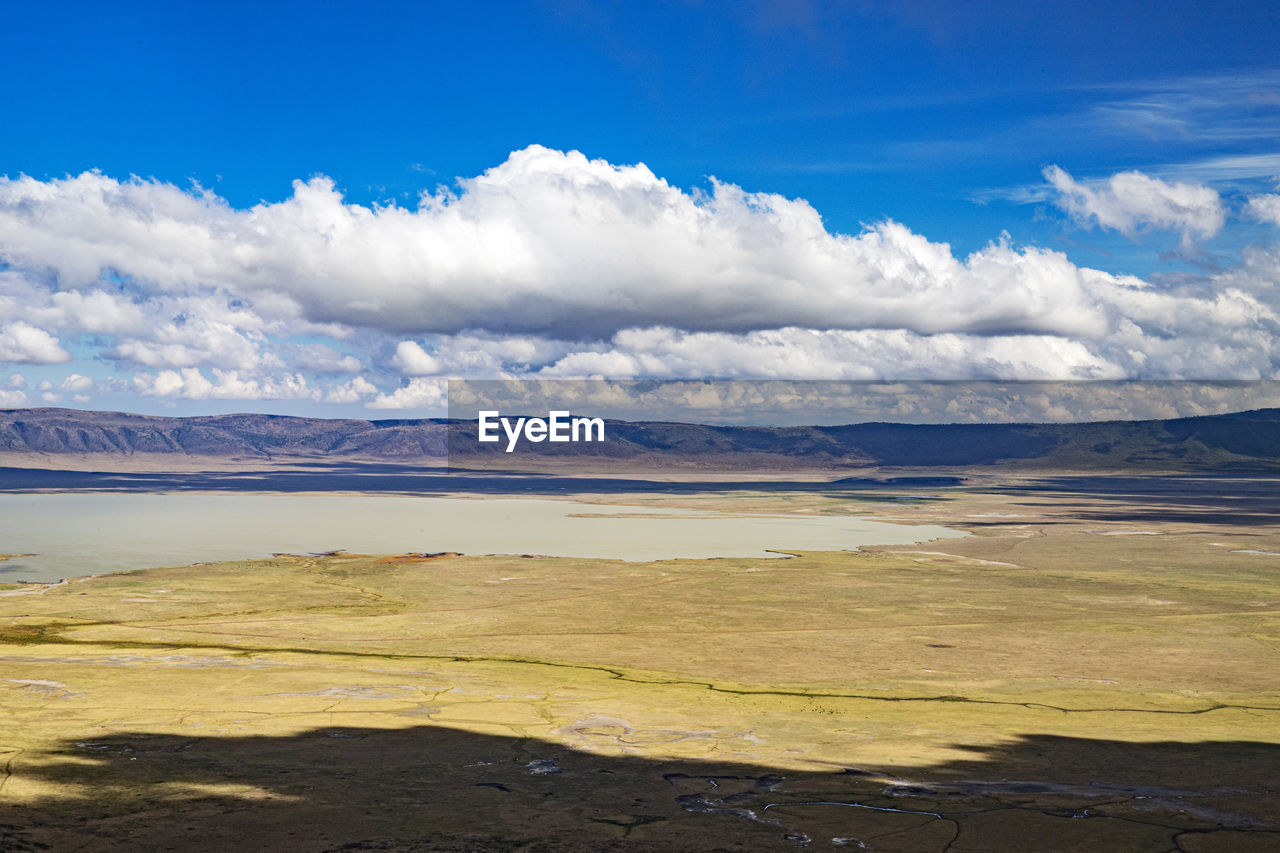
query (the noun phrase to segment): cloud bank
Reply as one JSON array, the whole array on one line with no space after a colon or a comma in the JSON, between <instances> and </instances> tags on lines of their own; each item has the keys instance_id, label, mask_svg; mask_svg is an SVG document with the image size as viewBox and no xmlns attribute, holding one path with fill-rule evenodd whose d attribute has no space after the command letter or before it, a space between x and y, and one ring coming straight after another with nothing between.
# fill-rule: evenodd
<instances>
[{"instance_id":1,"label":"cloud bank","mask_svg":"<svg viewBox=\"0 0 1280 853\"><path fill-rule=\"evenodd\" d=\"M1237 269L1159 283L1077 266L1063 253L998 239L966 258L894 221L876 222L857 234L832 233L811 204L710 179L707 189L676 188L641 165L619 165L532 145L482 174L421 195L415 207L352 205L326 177L297 182L286 200L238 210L210 191L133 178L120 181L95 172L44 181L23 176L0 179L0 362L50 364L70 361L73 342L135 377L124 384L140 395L196 399L310 399L390 408L434 405L442 376L784 377L799 378L1255 378L1276 376L1280 265L1275 245L1252 247ZM1223 229L1225 210L1215 190L1125 171L1098 185L1082 183L1054 166L1044 173L1065 209L1081 220L1133 235L1148 227L1175 230L1189 241ZM1251 209L1264 222L1275 218L1274 203L1261 196Z\"/></svg>"}]
</instances>

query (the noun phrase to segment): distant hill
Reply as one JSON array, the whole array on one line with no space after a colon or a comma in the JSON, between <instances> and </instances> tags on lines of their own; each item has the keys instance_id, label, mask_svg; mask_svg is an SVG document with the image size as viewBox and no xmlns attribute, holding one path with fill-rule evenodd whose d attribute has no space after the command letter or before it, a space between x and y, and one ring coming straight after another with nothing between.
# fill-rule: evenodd
<instances>
[{"instance_id":1,"label":"distant hill","mask_svg":"<svg viewBox=\"0 0 1280 853\"><path fill-rule=\"evenodd\" d=\"M882 423L801 427L736 427L658 422L607 422L607 442L595 444L535 444L513 454L474 442L474 423L437 419L405 420L320 419L252 414L175 418L51 408L0 410L0 455L6 459L28 457L54 460L67 455L106 461L134 456L269 461L293 460L440 461L450 449L455 462L466 465L520 465L555 458L696 467L854 468L865 467L965 467L977 465L1082 468L1162 468L1186 470L1271 470L1280 468L1280 409L1180 419L1069 424L990 424L912 425Z\"/></svg>"},{"instance_id":2,"label":"distant hill","mask_svg":"<svg viewBox=\"0 0 1280 853\"><path fill-rule=\"evenodd\" d=\"M212 457L271 459L277 457L396 459L445 456L444 422L429 420L368 420L326 419L250 414L176 418L52 408L0 410L0 454L105 454L109 455L172 454Z\"/></svg>"}]
</instances>

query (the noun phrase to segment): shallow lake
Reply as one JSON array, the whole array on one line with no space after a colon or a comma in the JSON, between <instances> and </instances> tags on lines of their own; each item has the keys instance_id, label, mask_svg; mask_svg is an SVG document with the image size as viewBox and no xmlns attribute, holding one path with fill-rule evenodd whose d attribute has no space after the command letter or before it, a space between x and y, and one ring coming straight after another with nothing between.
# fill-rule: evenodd
<instances>
[{"instance_id":1,"label":"shallow lake","mask_svg":"<svg viewBox=\"0 0 1280 853\"><path fill-rule=\"evenodd\" d=\"M274 552L309 553L342 550L357 553L458 552L469 554L529 554L642 561L675 558L770 557L770 550L850 550L870 544L906 544L966 534L937 525L905 525L852 516L734 515L701 511L609 506L560 500L344 495L129 494L60 493L0 495L0 554L32 554L0 562L0 581L51 580L136 568L264 557Z\"/></svg>"}]
</instances>

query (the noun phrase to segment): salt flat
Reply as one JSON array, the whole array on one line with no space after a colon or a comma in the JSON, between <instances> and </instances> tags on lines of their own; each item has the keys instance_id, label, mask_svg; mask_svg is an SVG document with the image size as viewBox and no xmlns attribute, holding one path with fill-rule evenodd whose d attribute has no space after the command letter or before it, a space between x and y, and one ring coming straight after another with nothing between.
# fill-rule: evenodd
<instances>
[{"instance_id":1,"label":"salt flat","mask_svg":"<svg viewBox=\"0 0 1280 853\"><path fill-rule=\"evenodd\" d=\"M906 526L859 516L820 517L755 513L749 516L676 508L653 510L559 500L368 495L322 495L52 493L48 494L0 494L0 553L18 555L0 563L0 581L44 581L135 568L264 557L277 552L309 553L341 550L366 553L453 552L468 554L522 554L638 560L728 557L776 557L779 550L847 550L870 544L902 544L965 534L937 525Z\"/></svg>"}]
</instances>

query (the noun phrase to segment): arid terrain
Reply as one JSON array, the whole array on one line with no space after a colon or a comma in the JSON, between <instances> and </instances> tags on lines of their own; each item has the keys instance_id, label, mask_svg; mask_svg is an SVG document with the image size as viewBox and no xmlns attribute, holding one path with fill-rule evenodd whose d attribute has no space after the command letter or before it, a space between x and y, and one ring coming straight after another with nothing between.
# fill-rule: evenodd
<instances>
[{"instance_id":1,"label":"arid terrain","mask_svg":"<svg viewBox=\"0 0 1280 853\"><path fill-rule=\"evenodd\" d=\"M652 563L510 556L328 554L141 570L46 586L11 586L0 599L4 773L0 833L5 849L558 850L1272 850L1280 841L1280 509L1272 479L1148 476L1097 478L1062 475L929 488L892 485L866 494L726 491L576 496L587 501L754 512L861 514L962 528L970 537L852 552L798 552L790 559L677 560Z\"/></svg>"}]
</instances>

